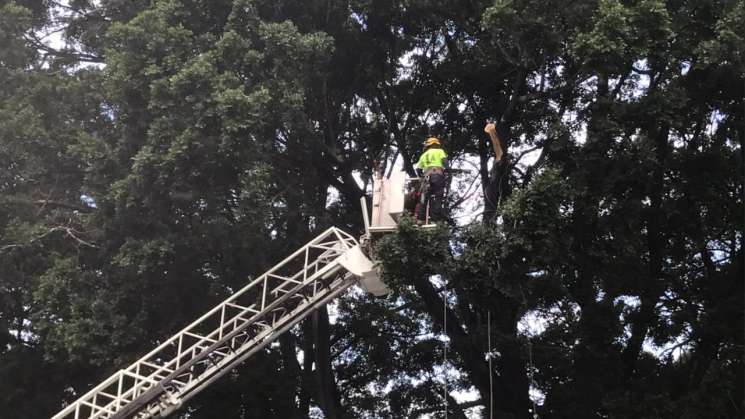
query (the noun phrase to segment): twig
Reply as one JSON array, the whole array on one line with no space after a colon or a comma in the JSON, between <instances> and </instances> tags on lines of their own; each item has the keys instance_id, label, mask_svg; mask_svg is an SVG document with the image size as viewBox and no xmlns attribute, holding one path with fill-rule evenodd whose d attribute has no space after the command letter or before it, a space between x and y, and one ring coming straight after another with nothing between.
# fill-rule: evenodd
<instances>
[{"instance_id":1,"label":"twig","mask_svg":"<svg viewBox=\"0 0 745 419\"><path fill-rule=\"evenodd\" d=\"M36 49L43 51L52 56L72 58L84 62L103 63L104 61L102 57L97 56L72 50L61 50L55 49L47 45L33 33L29 33L24 35L25 40L31 44Z\"/></svg>"},{"instance_id":2,"label":"twig","mask_svg":"<svg viewBox=\"0 0 745 419\"><path fill-rule=\"evenodd\" d=\"M22 244L15 244L7 245L0 247L0 252L3 251L14 248L29 246L36 242L41 240L55 232L61 231L65 233L76 241L81 245L93 248L97 248L100 246L86 241L77 236L76 234L82 234L82 233L70 227L62 226L58 226L52 228L46 232L32 239L28 243Z\"/></svg>"},{"instance_id":3,"label":"twig","mask_svg":"<svg viewBox=\"0 0 745 419\"><path fill-rule=\"evenodd\" d=\"M67 202L64 202L46 199L39 199L35 200L18 197L6 197L0 201L1 202L3 201L11 203L33 205L41 206L41 211L47 206L69 209L83 213L90 213L94 212L96 208Z\"/></svg>"},{"instance_id":4,"label":"twig","mask_svg":"<svg viewBox=\"0 0 745 419\"><path fill-rule=\"evenodd\" d=\"M514 160L514 164L517 164L525 155L537 150L538 150L544 147L544 145L542 144L526 150L525 150L518 155Z\"/></svg>"}]
</instances>

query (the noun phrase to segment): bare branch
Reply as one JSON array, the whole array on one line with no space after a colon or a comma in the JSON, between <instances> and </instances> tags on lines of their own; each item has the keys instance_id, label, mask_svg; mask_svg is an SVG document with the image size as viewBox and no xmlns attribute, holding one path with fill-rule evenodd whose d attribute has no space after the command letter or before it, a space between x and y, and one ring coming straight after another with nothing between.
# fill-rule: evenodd
<instances>
[{"instance_id":1,"label":"bare branch","mask_svg":"<svg viewBox=\"0 0 745 419\"><path fill-rule=\"evenodd\" d=\"M525 155L526 155L530 153L539 149L543 148L543 144L542 144L526 150L525 150L519 154L515 160L514 161L516 165Z\"/></svg>"},{"instance_id":2,"label":"bare branch","mask_svg":"<svg viewBox=\"0 0 745 419\"><path fill-rule=\"evenodd\" d=\"M102 57L68 49L58 50L47 45L33 33L26 33L24 39L35 48L52 56L70 58L74 59L78 61L96 63L102 63L105 61Z\"/></svg>"},{"instance_id":3,"label":"bare branch","mask_svg":"<svg viewBox=\"0 0 745 419\"><path fill-rule=\"evenodd\" d=\"M67 209L84 213L93 213L97 208L79 204L45 199L40 199L36 200L17 197L5 197L1 202L3 201L16 204L33 205L37 205L42 207L53 207Z\"/></svg>"},{"instance_id":4,"label":"bare branch","mask_svg":"<svg viewBox=\"0 0 745 419\"><path fill-rule=\"evenodd\" d=\"M99 246L95 244L91 243L80 238L77 234L82 234L82 233L70 227L64 226L57 226L52 228L44 233L32 239L28 242L24 244L15 244L7 245L0 247L0 252L11 249L16 248L22 247L29 246L35 243L56 232L63 232L67 235L73 239L80 245L93 248L98 248Z\"/></svg>"}]
</instances>

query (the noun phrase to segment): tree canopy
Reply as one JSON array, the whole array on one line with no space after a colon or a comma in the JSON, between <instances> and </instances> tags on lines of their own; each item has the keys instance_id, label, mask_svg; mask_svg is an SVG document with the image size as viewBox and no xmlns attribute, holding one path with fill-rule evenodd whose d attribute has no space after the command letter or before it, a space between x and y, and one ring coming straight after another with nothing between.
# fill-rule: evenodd
<instances>
[{"instance_id":1,"label":"tree canopy","mask_svg":"<svg viewBox=\"0 0 745 419\"><path fill-rule=\"evenodd\" d=\"M404 170L412 176L423 138L441 137L452 162L470 172L454 176L448 199L452 222L424 231L405 218L398 231L375 242L375 256L393 295L379 300L354 290L318 311L194 399L173 416L188 418L284 419L429 418L628 418L734 418L745 414L745 255L743 251L745 212L745 3L741 0L405 0L78 0L60 1L0 0L0 419L49 417L113 372L135 360L325 228L335 225L357 235L362 232L360 199L370 193L372 171ZM483 127L494 120L506 155L497 162Z\"/></svg>"}]
</instances>

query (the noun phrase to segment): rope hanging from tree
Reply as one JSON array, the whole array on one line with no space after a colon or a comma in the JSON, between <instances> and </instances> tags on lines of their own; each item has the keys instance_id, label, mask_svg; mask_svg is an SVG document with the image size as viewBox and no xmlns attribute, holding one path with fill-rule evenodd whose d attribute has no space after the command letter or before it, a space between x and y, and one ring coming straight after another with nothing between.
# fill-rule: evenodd
<instances>
[{"instance_id":1,"label":"rope hanging from tree","mask_svg":"<svg viewBox=\"0 0 745 419\"><path fill-rule=\"evenodd\" d=\"M486 357L489 364L490 394L490 414L489 418L493 419L493 374L492 359L500 354L493 350L491 344L491 309L487 314L487 328L488 350ZM534 368L531 337L527 333L526 345L528 356L528 374L529 386L536 387L534 376ZM518 284L522 301L522 305L526 314L528 311L528 306L526 297L523 289L522 284ZM531 403L531 412L533 419L539 419L536 403L529 395ZM501 210L501 179L500 181L500 191L497 204L497 211ZM513 221L513 231L515 230L517 222L517 217ZM501 272L501 263L497 259L498 271Z\"/></svg>"},{"instance_id":2,"label":"rope hanging from tree","mask_svg":"<svg viewBox=\"0 0 745 419\"><path fill-rule=\"evenodd\" d=\"M530 334L526 332L526 344L528 355L528 373L529 385L535 388L536 384L534 380L534 370L532 346L532 340ZM521 284L519 284L519 287L522 299L523 309L527 314L528 308L527 300ZM532 417L535 419L539 419L536 407L536 403L534 399L529 397L531 401L532 407Z\"/></svg>"},{"instance_id":3,"label":"rope hanging from tree","mask_svg":"<svg viewBox=\"0 0 745 419\"><path fill-rule=\"evenodd\" d=\"M491 310L488 311L487 322L488 348L487 358L489 365L489 373L490 395L489 405L490 411L489 418L493 419L493 367L492 362L493 356L492 356L491 333Z\"/></svg>"},{"instance_id":4,"label":"rope hanging from tree","mask_svg":"<svg viewBox=\"0 0 745 419\"><path fill-rule=\"evenodd\" d=\"M447 419L448 415L448 401L447 378L447 345L448 343L446 338L443 341L443 366L444 376L443 385L444 407L444 418ZM448 297L447 282L443 277L443 331L447 339L447 298Z\"/></svg>"}]
</instances>

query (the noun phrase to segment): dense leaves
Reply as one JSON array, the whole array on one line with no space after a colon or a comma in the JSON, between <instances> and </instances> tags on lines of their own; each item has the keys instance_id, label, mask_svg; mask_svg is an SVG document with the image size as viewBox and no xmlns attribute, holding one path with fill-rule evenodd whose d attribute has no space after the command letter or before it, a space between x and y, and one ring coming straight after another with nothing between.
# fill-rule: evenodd
<instances>
[{"instance_id":1,"label":"dense leaves","mask_svg":"<svg viewBox=\"0 0 745 419\"><path fill-rule=\"evenodd\" d=\"M447 417L494 417L731 418L745 413L743 201L745 122L745 4L740 0L433 1L207 0L0 1L0 418L43 418L146 351L331 224L360 233L360 198L369 192L371 171L413 170L423 137L439 135L455 164L471 171L454 178L449 197L455 222L424 231L405 218L398 232L373 242L381 273L394 292L386 299L375 299L356 290L316 313L194 399L177 414L191 418L428 418ZM496 163L482 126L487 119L496 122L506 157Z\"/></svg>"}]
</instances>

